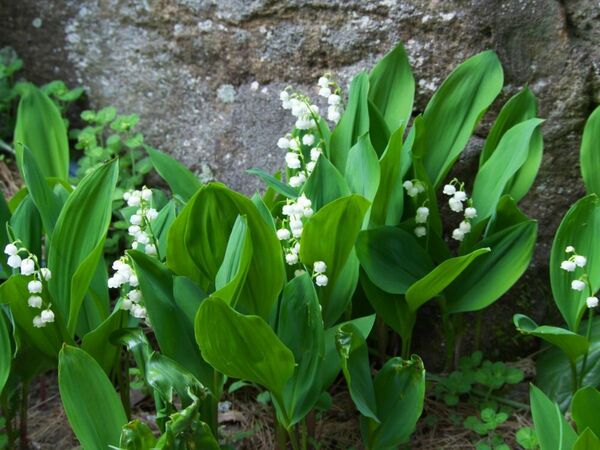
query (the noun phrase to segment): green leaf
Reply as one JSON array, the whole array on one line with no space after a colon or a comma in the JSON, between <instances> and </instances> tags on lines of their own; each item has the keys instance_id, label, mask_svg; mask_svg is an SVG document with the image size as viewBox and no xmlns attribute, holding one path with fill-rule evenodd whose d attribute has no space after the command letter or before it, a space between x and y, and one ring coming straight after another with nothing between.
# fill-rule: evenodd
<instances>
[{"instance_id":1,"label":"green leaf","mask_svg":"<svg viewBox=\"0 0 600 450\"><path fill-rule=\"evenodd\" d=\"M554 300L566 322L572 331L578 330L581 319L586 309L586 298L589 294L586 290L579 292L571 289L571 282L585 272L580 269L573 273L560 269L561 262L571 256L565 252L566 247L570 245L587 257L587 264L585 269L592 292L597 292L600 287L600 254L595 253L591 250L595 247L596 240L600 233L600 200L595 194L590 194L576 202L567 212L557 230L552 247L550 261L550 278Z\"/></svg>"},{"instance_id":2,"label":"green leaf","mask_svg":"<svg viewBox=\"0 0 600 450\"><path fill-rule=\"evenodd\" d=\"M577 429L580 433L589 428L596 436L600 434L600 417L598 414L600 407L600 392L596 389L590 386L586 386L578 390L573 397L571 406L572 416L577 426Z\"/></svg>"},{"instance_id":3,"label":"green leaf","mask_svg":"<svg viewBox=\"0 0 600 450\"><path fill-rule=\"evenodd\" d=\"M8 319L0 306L0 393L2 392L10 374L13 352L11 336L11 331Z\"/></svg>"},{"instance_id":4,"label":"green leaf","mask_svg":"<svg viewBox=\"0 0 600 450\"><path fill-rule=\"evenodd\" d=\"M23 162L23 176L30 195L39 212L46 233L51 236L62 206L48 184L30 149L25 147L22 154Z\"/></svg>"},{"instance_id":5,"label":"green leaf","mask_svg":"<svg viewBox=\"0 0 600 450\"><path fill-rule=\"evenodd\" d=\"M131 250L127 252L133 261L134 269L138 276L140 289L145 302L147 312L160 348L163 354L178 362L193 374L205 385L212 386L213 372L204 362L197 348L195 341L194 331L190 323L186 312L179 308L173 296L174 289L172 273L154 258L138 251Z\"/></svg>"},{"instance_id":6,"label":"green leaf","mask_svg":"<svg viewBox=\"0 0 600 450\"><path fill-rule=\"evenodd\" d=\"M66 180L68 176L69 150L67 132L59 110L48 97L32 84L28 84L26 90L19 103L14 134L14 144L17 162L19 169L23 174L23 156L24 146L28 147L32 152L39 167L45 177L57 177Z\"/></svg>"},{"instance_id":7,"label":"green leaf","mask_svg":"<svg viewBox=\"0 0 600 450\"><path fill-rule=\"evenodd\" d=\"M245 316L235 311L220 299L212 297L205 300L200 307L196 316L195 327L196 339L204 358L218 371L228 376L258 383L266 388L280 399L286 382L293 376L295 362L293 354L279 339L275 333L261 317L255 316Z\"/></svg>"},{"instance_id":8,"label":"green leaf","mask_svg":"<svg viewBox=\"0 0 600 450\"><path fill-rule=\"evenodd\" d=\"M172 157L165 153L144 144L144 147L148 154L156 170L159 174L168 184L174 194L178 195L185 201L190 199L202 185L198 179L188 168Z\"/></svg>"},{"instance_id":9,"label":"green leaf","mask_svg":"<svg viewBox=\"0 0 600 450\"><path fill-rule=\"evenodd\" d=\"M149 426L137 419L136 419L126 424L122 429L119 444L119 450L146 450L155 448L157 440Z\"/></svg>"},{"instance_id":10,"label":"green leaf","mask_svg":"<svg viewBox=\"0 0 600 450\"><path fill-rule=\"evenodd\" d=\"M252 243L247 221L246 216L238 216L231 233L225 254L223 262L216 275L215 282L216 293L212 294L221 299L231 306L235 308L239 298L245 280L249 269L253 253ZM245 305L248 310L257 309L259 305ZM242 304L245 299L241 298Z\"/></svg>"},{"instance_id":11,"label":"green leaf","mask_svg":"<svg viewBox=\"0 0 600 450\"><path fill-rule=\"evenodd\" d=\"M117 303L111 315L102 322L98 327L84 335L80 347L96 360L108 375L115 364L118 351L117 347L108 344L110 336L114 332L126 326L128 319L128 313L120 308L120 303Z\"/></svg>"},{"instance_id":12,"label":"green leaf","mask_svg":"<svg viewBox=\"0 0 600 450\"><path fill-rule=\"evenodd\" d=\"M304 187L304 194L311 200L313 209L317 211L327 204L339 198L350 194L350 190L344 178L335 166L325 157L319 157L316 164L315 168L309 177Z\"/></svg>"},{"instance_id":13,"label":"green leaf","mask_svg":"<svg viewBox=\"0 0 600 450\"><path fill-rule=\"evenodd\" d=\"M600 195L600 150L599 146L600 138L600 106L596 108L589 117L585 125L583 133L580 154L581 171L587 193L592 194Z\"/></svg>"},{"instance_id":14,"label":"green leaf","mask_svg":"<svg viewBox=\"0 0 600 450\"><path fill-rule=\"evenodd\" d=\"M15 239L20 240L24 246L32 253L40 257L42 244L41 240L43 233L41 219L39 213L30 195L28 193L19 204L9 221L10 228ZM12 273L12 267L9 272Z\"/></svg>"},{"instance_id":15,"label":"green leaf","mask_svg":"<svg viewBox=\"0 0 600 450\"><path fill-rule=\"evenodd\" d=\"M515 125L533 118L537 115L537 99L527 85L523 89L513 96L504 104L488 134L481 152L479 166L481 167L491 156L496 151L498 144L505 133Z\"/></svg>"},{"instance_id":16,"label":"green leaf","mask_svg":"<svg viewBox=\"0 0 600 450\"><path fill-rule=\"evenodd\" d=\"M480 256L490 252L491 248L480 248L467 255L451 258L443 262L422 278L412 284L406 292L406 300L410 308L414 311L431 299L441 294L446 287L450 284Z\"/></svg>"},{"instance_id":17,"label":"green leaf","mask_svg":"<svg viewBox=\"0 0 600 450\"><path fill-rule=\"evenodd\" d=\"M211 183L200 189L190 200L170 227L167 251L167 265L177 274L189 277L205 291L214 290L214 281L224 258L230 234L238 215L246 215L254 251L252 260L241 295L242 301L237 305L241 311L259 315L266 319L285 282L285 271L280 243L272 227L267 223L251 200L217 183Z\"/></svg>"},{"instance_id":18,"label":"green leaf","mask_svg":"<svg viewBox=\"0 0 600 450\"><path fill-rule=\"evenodd\" d=\"M395 130L403 123L407 123L412 113L415 85L408 57L401 42L396 47L382 58L372 70L369 76L369 99L381 112L390 130Z\"/></svg>"},{"instance_id":19,"label":"green leaf","mask_svg":"<svg viewBox=\"0 0 600 450\"><path fill-rule=\"evenodd\" d=\"M302 275L294 278L284 288L281 300L277 324L277 334L284 345L292 351L297 365L292 377L285 386L283 393L283 405L277 405L286 409L287 415L279 414L284 426L288 429L307 415L316 404L322 392L321 387L320 371L324 356L324 326L319 303L313 283L307 272ZM289 421L284 421L287 416Z\"/></svg>"},{"instance_id":20,"label":"green leaf","mask_svg":"<svg viewBox=\"0 0 600 450\"><path fill-rule=\"evenodd\" d=\"M52 272L49 288L57 308L68 319L70 333L74 331L81 302L94 274L95 269L102 255L102 247L112 215L112 199L118 175L118 162L114 160L100 166L83 179L75 190L70 194L59 215L49 248L48 266Z\"/></svg>"},{"instance_id":21,"label":"green leaf","mask_svg":"<svg viewBox=\"0 0 600 450\"><path fill-rule=\"evenodd\" d=\"M562 328L553 326L538 326L533 320L526 316L520 314L516 314L513 319L515 326L520 333L536 336L558 347L568 356L571 361L575 362L579 356L583 355L588 351L589 343L586 337Z\"/></svg>"},{"instance_id":22,"label":"green leaf","mask_svg":"<svg viewBox=\"0 0 600 450\"><path fill-rule=\"evenodd\" d=\"M353 145L357 142L359 137L369 131L369 116L368 99L369 81L366 73L361 73L353 78L349 91L348 103L340 120L331 135L329 159L338 170L342 171L346 168L348 153Z\"/></svg>"},{"instance_id":23,"label":"green leaf","mask_svg":"<svg viewBox=\"0 0 600 450\"><path fill-rule=\"evenodd\" d=\"M356 251L362 267L372 282L379 288L389 293L396 294L405 294L412 284L429 273L434 267L427 253L418 243L414 235L398 228L390 227L381 227L374 229L362 231L359 235L356 244Z\"/></svg>"},{"instance_id":24,"label":"green leaf","mask_svg":"<svg viewBox=\"0 0 600 450\"><path fill-rule=\"evenodd\" d=\"M425 393L425 372L423 363L418 356L413 355L410 360L404 360L398 357L390 359L377 374L374 379L374 385L378 416L381 421L380 424L361 416L361 432L369 450L380 450L398 448L403 444L409 441L410 436L415 429L418 420L422 413Z\"/></svg>"},{"instance_id":25,"label":"green leaf","mask_svg":"<svg viewBox=\"0 0 600 450\"><path fill-rule=\"evenodd\" d=\"M600 448L600 440L597 436L592 430L588 428L583 431L578 437L574 445L573 450L595 450Z\"/></svg>"},{"instance_id":26,"label":"green leaf","mask_svg":"<svg viewBox=\"0 0 600 450\"><path fill-rule=\"evenodd\" d=\"M377 407L375 395L375 390L371 378L371 372L369 363L367 343L357 328L352 324L346 324L338 327L336 335L336 345L345 379L352 399L357 408L362 415L370 418L377 423L381 423L377 415Z\"/></svg>"},{"instance_id":27,"label":"green leaf","mask_svg":"<svg viewBox=\"0 0 600 450\"><path fill-rule=\"evenodd\" d=\"M530 394L531 411L541 450L569 450L573 448L577 435L570 426L562 415L558 406L547 397L543 392L533 385L531 385Z\"/></svg>"},{"instance_id":28,"label":"green leaf","mask_svg":"<svg viewBox=\"0 0 600 450\"><path fill-rule=\"evenodd\" d=\"M172 198L159 212L157 218L150 224L152 231L158 242L158 252L161 257L165 256L167 252L168 234L169 229L176 217L177 213L175 201Z\"/></svg>"},{"instance_id":29,"label":"green leaf","mask_svg":"<svg viewBox=\"0 0 600 450\"><path fill-rule=\"evenodd\" d=\"M332 325L341 315L350 301L358 276L358 263L351 267L347 266L352 251L354 243L359 232L367 209L369 205L368 201L356 194L333 201L315 213L308 221L304 227L300 243L300 261L311 269L315 261L324 261L328 267L326 273L329 280L327 286L318 289L319 298L323 309L323 317L326 325ZM345 289L340 294L338 283L342 280L348 281L353 280L349 290Z\"/></svg>"},{"instance_id":30,"label":"green leaf","mask_svg":"<svg viewBox=\"0 0 600 450\"><path fill-rule=\"evenodd\" d=\"M423 118L427 132L423 136L427 150L424 162L425 168L429 178L437 189L442 183L446 175L467 143L475 127L485 111L493 101L501 90L503 82L503 75L502 68L496 54L491 51L487 51L471 57L454 70L436 92L426 107Z\"/></svg>"},{"instance_id":31,"label":"green leaf","mask_svg":"<svg viewBox=\"0 0 600 450\"><path fill-rule=\"evenodd\" d=\"M379 161L376 153L371 144L368 133L358 138L357 143L350 149L347 158L347 163L345 171L345 177L351 192L360 195L370 201L373 201L377 192L380 180L380 172Z\"/></svg>"},{"instance_id":32,"label":"green leaf","mask_svg":"<svg viewBox=\"0 0 600 450\"><path fill-rule=\"evenodd\" d=\"M64 346L59 355L59 368L58 377L61 400L70 424L79 441L86 450L104 450L111 445L118 445L121 427L127 423L127 418L121 402L116 392L105 373L95 360L84 351L75 347Z\"/></svg>"},{"instance_id":33,"label":"green leaf","mask_svg":"<svg viewBox=\"0 0 600 450\"><path fill-rule=\"evenodd\" d=\"M447 287L445 294L448 301L448 309L450 313L477 311L490 305L507 292L526 270L532 257L537 233L537 223L533 221L527 221L511 226L483 239L476 248L491 248L491 252L478 257L476 264L471 265L464 271Z\"/></svg>"},{"instance_id":34,"label":"green leaf","mask_svg":"<svg viewBox=\"0 0 600 450\"><path fill-rule=\"evenodd\" d=\"M496 150L480 168L477 174L474 184L472 198L478 214L473 222L478 222L486 219L495 211L498 201L509 185L511 180L527 160L533 135L543 121L539 119L530 119L514 126L503 135Z\"/></svg>"},{"instance_id":35,"label":"green leaf","mask_svg":"<svg viewBox=\"0 0 600 450\"><path fill-rule=\"evenodd\" d=\"M299 195L297 190L289 185L284 183L278 179L262 170L258 168L247 169L246 172L257 176L276 192L288 198L292 199L296 199Z\"/></svg>"},{"instance_id":36,"label":"green leaf","mask_svg":"<svg viewBox=\"0 0 600 450\"><path fill-rule=\"evenodd\" d=\"M395 226L401 222L403 210L404 192L402 185L401 161L403 144L402 140L404 132L404 127L402 126L393 133L383 154L379 162L380 168L380 179L377 191L372 204L371 215L371 226L373 227L386 225Z\"/></svg>"}]
</instances>

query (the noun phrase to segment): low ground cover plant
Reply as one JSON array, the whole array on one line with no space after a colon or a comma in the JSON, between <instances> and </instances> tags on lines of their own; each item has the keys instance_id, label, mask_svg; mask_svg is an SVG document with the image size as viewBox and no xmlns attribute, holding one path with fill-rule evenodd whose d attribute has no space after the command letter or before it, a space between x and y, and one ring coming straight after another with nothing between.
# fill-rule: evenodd
<instances>
[{"instance_id":1,"label":"low ground cover plant","mask_svg":"<svg viewBox=\"0 0 600 450\"><path fill-rule=\"evenodd\" d=\"M412 119L415 83L404 47L398 45L369 71L355 76L346 95L330 73L318 79L318 101L290 87L280 93L281 106L295 117L294 127L276 143L284 153L285 173L269 174L257 168L248 170L265 181L265 192L248 197L216 182L205 184L173 158L145 144L134 115L118 115L114 107L81 113L85 128L70 131L79 157L76 174L69 174L71 154L65 113L50 98L61 86L44 90L28 84L19 103L11 146L25 185L14 197L0 201L0 243L7 257L0 261L4 281L0 287L0 388L8 447L27 447L26 408L29 384L42 373L57 369L61 401L73 431L84 449L225 449L217 415L225 394L245 385L255 386L273 409L276 448L320 448L314 425L318 413L331 407L333 386L342 383L360 415L359 426L364 449L376 450L407 447L423 411L428 390L449 407L468 402L473 413L455 419L471 432L476 449L509 449L499 429L515 410L529 407L505 397L510 387L523 381L523 372L501 362L485 361L481 352L461 355L461 342L468 325L464 313L480 312L501 298L518 280L531 262L538 225L517 206L533 184L542 159L543 144L535 96L526 86L504 104L489 131L473 179L459 179L452 170L478 124L503 87L503 71L496 54L488 51L471 57L455 69L433 95L424 111ZM597 275L592 242L596 224L597 145L600 126L595 112L587 124L582 145L582 171L589 195L571 208L557 233L550 263L553 295L569 329L538 325L523 315L514 316L518 330L554 344L567 355L548 363L549 350L538 359L539 387L531 386L531 409L535 428L520 429L516 439L523 448L593 448L599 432L593 422L598 355L594 354ZM426 374L424 363L413 351L412 335L422 307L429 302L439 308L441 334L435 345L445 350L443 375ZM154 403L155 420L142 420L131 415L132 375ZM145 185L147 172L155 169L169 188L164 190ZM560 371L566 366L571 376L561 375L543 384L544 372ZM555 402L572 413L578 432L567 423ZM20 432L13 428L19 396L21 403ZM396 352L388 342L390 331L401 340ZM559 433L563 447L549 433Z\"/></svg>"}]
</instances>

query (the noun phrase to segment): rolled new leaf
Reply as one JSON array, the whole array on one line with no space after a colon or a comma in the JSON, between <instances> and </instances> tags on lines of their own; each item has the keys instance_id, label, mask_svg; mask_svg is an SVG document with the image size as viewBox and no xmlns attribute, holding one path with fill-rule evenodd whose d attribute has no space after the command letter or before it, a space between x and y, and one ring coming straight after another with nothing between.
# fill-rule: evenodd
<instances>
[{"instance_id":1,"label":"rolled new leaf","mask_svg":"<svg viewBox=\"0 0 600 450\"><path fill-rule=\"evenodd\" d=\"M121 428L127 423L127 418L122 404L117 393L103 370L94 359L81 349L65 345L61 351L59 357L58 380L61 399L69 422L73 431L85 450L103 450L119 444Z\"/></svg>"}]
</instances>

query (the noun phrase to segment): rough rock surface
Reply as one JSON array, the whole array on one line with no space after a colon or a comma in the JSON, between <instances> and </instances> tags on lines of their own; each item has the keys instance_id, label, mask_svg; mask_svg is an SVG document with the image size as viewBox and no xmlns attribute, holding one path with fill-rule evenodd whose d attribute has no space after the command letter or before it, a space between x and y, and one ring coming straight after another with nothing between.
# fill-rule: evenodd
<instances>
[{"instance_id":1,"label":"rough rock surface","mask_svg":"<svg viewBox=\"0 0 600 450\"><path fill-rule=\"evenodd\" d=\"M495 49L504 65L506 86L501 101L528 83L540 100L540 115L545 118L545 154L538 182L523 203L528 213L540 221L540 243L536 257L540 271L546 265L552 235L569 204L583 193L578 164L578 150L583 123L600 97L600 4L591 0L369 0L54 0L0 0L0 46L12 45L25 60L27 77L40 82L61 78L87 87L92 107L114 104L123 112L138 112L148 141L168 151L200 173L210 168L214 177L248 193L260 185L243 170L257 165L270 171L282 166L282 153L274 144L294 121L280 107L276 94L289 83L314 95L316 78L326 70L338 75L345 86L352 75L369 66L401 39L411 57L418 88L415 111L421 110L435 88L460 61L484 49ZM498 100L477 132L482 137L499 108ZM476 152L465 152L465 168ZM477 138L471 147L478 149Z\"/></svg>"}]
</instances>

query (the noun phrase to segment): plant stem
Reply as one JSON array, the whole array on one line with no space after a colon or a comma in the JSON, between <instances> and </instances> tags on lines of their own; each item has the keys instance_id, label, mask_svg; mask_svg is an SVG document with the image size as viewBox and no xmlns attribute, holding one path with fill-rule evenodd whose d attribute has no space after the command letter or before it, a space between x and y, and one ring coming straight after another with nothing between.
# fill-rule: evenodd
<instances>
[{"instance_id":1,"label":"plant stem","mask_svg":"<svg viewBox=\"0 0 600 450\"><path fill-rule=\"evenodd\" d=\"M411 341L411 336L413 336L409 333L401 338L402 342L402 350L401 357L404 359L408 359L410 355Z\"/></svg>"},{"instance_id":2,"label":"plant stem","mask_svg":"<svg viewBox=\"0 0 600 450\"><path fill-rule=\"evenodd\" d=\"M571 369L572 381L572 386L573 394L577 391L578 387L578 381L577 370L575 362L569 359L570 369Z\"/></svg>"},{"instance_id":3,"label":"plant stem","mask_svg":"<svg viewBox=\"0 0 600 450\"><path fill-rule=\"evenodd\" d=\"M2 408L2 414L5 420L5 430L7 437L7 449L10 450L14 449L14 438L15 438L13 429L12 424L12 418L8 399L3 399Z\"/></svg>"},{"instance_id":4,"label":"plant stem","mask_svg":"<svg viewBox=\"0 0 600 450\"><path fill-rule=\"evenodd\" d=\"M301 450L307 450L308 448L308 434L307 430L306 417L304 417L300 423L301 446Z\"/></svg>"},{"instance_id":5,"label":"plant stem","mask_svg":"<svg viewBox=\"0 0 600 450\"><path fill-rule=\"evenodd\" d=\"M446 307L446 300L442 299L440 303L442 310L442 324L444 333L445 347L446 356L445 359L445 371L449 372L453 369L454 365L454 357L455 335L453 325Z\"/></svg>"},{"instance_id":6,"label":"plant stem","mask_svg":"<svg viewBox=\"0 0 600 450\"><path fill-rule=\"evenodd\" d=\"M386 352L388 341L387 327L384 322L378 314L376 318L377 341L379 357L381 366L385 365L386 359Z\"/></svg>"},{"instance_id":7,"label":"plant stem","mask_svg":"<svg viewBox=\"0 0 600 450\"><path fill-rule=\"evenodd\" d=\"M28 420L28 405L29 385L27 382L23 382L21 392L20 419L19 425L20 427L20 450L26 450L29 448L28 443L27 418Z\"/></svg>"},{"instance_id":8,"label":"plant stem","mask_svg":"<svg viewBox=\"0 0 600 450\"><path fill-rule=\"evenodd\" d=\"M290 440L291 445L293 450L300 450L300 449L295 431L293 426L287 430Z\"/></svg>"},{"instance_id":9,"label":"plant stem","mask_svg":"<svg viewBox=\"0 0 600 450\"><path fill-rule=\"evenodd\" d=\"M480 350L480 345L481 329L483 312L481 310L476 313L475 335L474 340L474 348L475 352Z\"/></svg>"},{"instance_id":10,"label":"plant stem","mask_svg":"<svg viewBox=\"0 0 600 450\"><path fill-rule=\"evenodd\" d=\"M589 343L591 340L592 324L593 322L594 310L593 308L589 308L588 320L587 327L586 337ZM583 384L585 373L586 366L589 353L589 347L583 358L581 369L580 377L578 387L581 387Z\"/></svg>"},{"instance_id":11,"label":"plant stem","mask_svg":"<svg viewBox=\"0 0 600 450\"><path fill-rule=\"evenodd\" d=\"M285 430L283 426L278 422L275 410L273 410L275 426L276 446L276 450L286 450L287 446L287 435Z\"/></svg>"}]
</instances>

